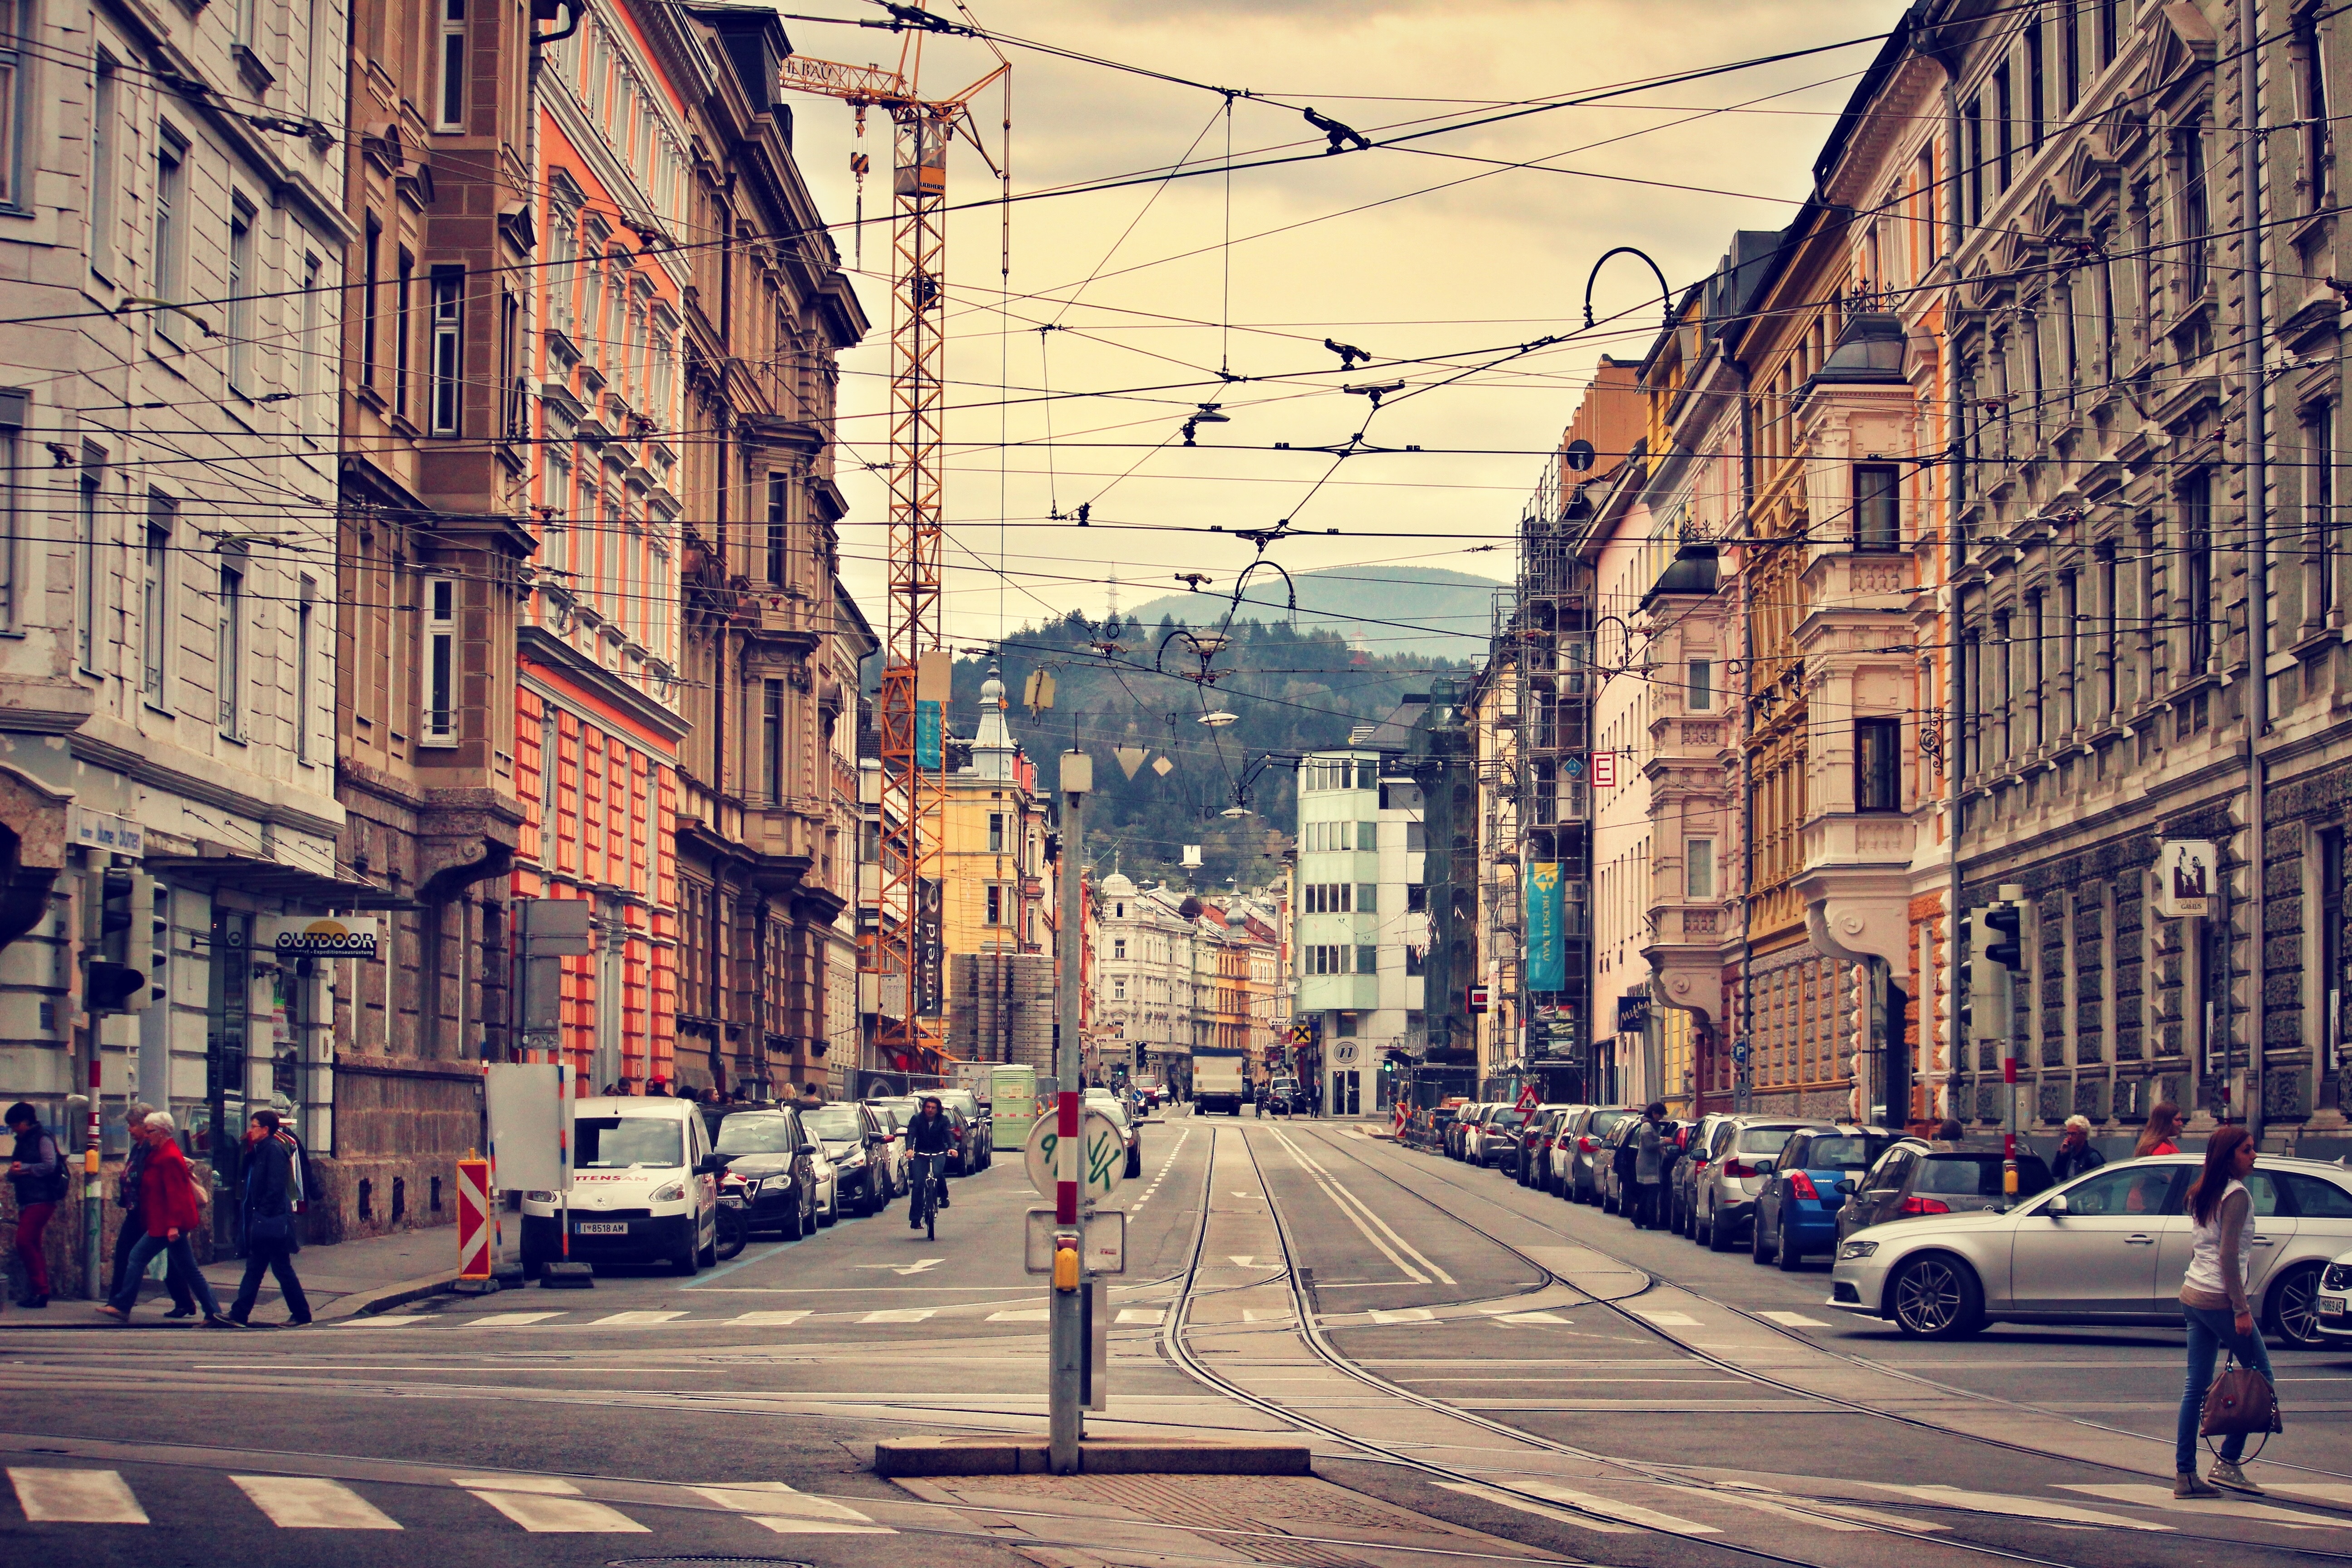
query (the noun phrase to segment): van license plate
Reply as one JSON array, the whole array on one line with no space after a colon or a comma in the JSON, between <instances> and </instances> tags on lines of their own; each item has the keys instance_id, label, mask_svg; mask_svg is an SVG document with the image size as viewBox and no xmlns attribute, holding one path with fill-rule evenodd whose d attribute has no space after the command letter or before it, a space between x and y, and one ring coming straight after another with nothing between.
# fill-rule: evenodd
<instances>
[{"instance_id":1,"label":"van license plate","mask_svg":"<svg viewBox=\"0 0 2352 1568\"><path fill-rule=\"evenodd\" d=\"M627 1236L629 1227L626 1222L582 1222L575 1226L576 1233L583 1236Z\"/></svg>"}]
</instances>

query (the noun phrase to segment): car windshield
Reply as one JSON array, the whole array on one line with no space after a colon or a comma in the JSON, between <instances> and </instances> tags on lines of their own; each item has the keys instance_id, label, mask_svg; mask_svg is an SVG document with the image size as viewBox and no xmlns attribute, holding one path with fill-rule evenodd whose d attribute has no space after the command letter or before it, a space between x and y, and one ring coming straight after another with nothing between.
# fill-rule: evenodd
<instances>
[{"instance_id":1,"label":"car windshield","mask_svg":"<svg viewBox=\"0 0 2352 1568\"><path fill-rule=\"evenodd\" d=\"M721 1123L715 1148L720 1154L789 1153L794 1151L797 1142L790 1117L776 1115L740 1115L728 1118Z\"/></svg>"},{"instance_id":2,"label":"car windshield","mask_svg":"<svg viewBox=\"0 0 2352 1568\"><path fill-rule=\"evenodd\" d=\"M835 1106L803 1111L803 1122L814 1137L833 1142L856 1141L864 1135L861 1120L855 1110L846 1106Z\"/></svg>"},{"instance_id":3,"label":"car windshield","mask_svg":"<svg viewBox=\"0 0 2352 1568\"><path fill-rule=\"evenodd\" d=\"M683 1163L682 1125L664 1117L579 1117L574 1121L575 1169L618 1169L635 1166L675 1167Z\"/></svg>"},{"instance_id":4,"label":"car windshield","mask_svg":"<svg viewBox=\"0 0 2352 1568\"><path fill-rule=\"evenodd\" d=\"M1855 1171L1866 1170L1886 1146L1887 1140L1860 1135L1817 1137L1810 1142L1803 1154L1804 1164L1809 1168Z\"/></svg>"},{"instance_id":5,"label":"car windshield","mask_svg":"<svg viewBox=\"0 0 2352 1568\"><path fill-rule=\"evenodd\" d=\"M1501 1127L1517 1127L1526 1121L1526 1113L1515 1108L1506 1108L1494 1113L1490 1120L1490 1125Z\"/></svg>"},{"instance_id":6,"label":"car windshield","mask_svg":"<svg viewBox=\"0 0 2352 1568\"><path fill-rule=\"evenodd\" d=\"M1602 1110L1595 1112L1585 1131L1590 1135L1605 1135L1620 1123L1635 1113L1627 1110Z\"/></svg>"},{"instance_id":7,"label":"car windshield","mask_svg":"<svg viewBox=\"0 0 2352 1568\"><path fill-rule=\"evenodd\" d=\"M1129 1124L1129 1110L1123 1102L1116 1100L1091 1101L1088 1109L1099 1109L1123 1129Z\"/></svg>"},{"instance_id":8,"label":"car windshield","mask_svg":"<svg viewBox=\"0 0 2352 1568\"><path fill-rule=\"evenodd\" d=\"M1736 1145L1739 1152L1769 1155L1778 1153L1799 1129L1753 1127L1741 1130Z\"/></svg>"},{"instance_id":9,"label":"car windshield","mask_svg":"<svg viewBox=\"0 0 2352 1568\"><path fill-rule=\"evenodd\" d=\"M935 1091L946 1109L963 1111L967 1116L977 1114L977 1101L969 1091L958 1090Z\"/></svg>"},{"instance_id":10,"label":"car windshield","mask_svg":"<svg viewBox=\"0 0 2352 1568\"><path fill-rule=\"evenodd\" d=\"M1924 1157L1913 1191L1921 1194L2000 1198L2004 1194L2002 1156L1993 1153L1934 1152ZM2029 1195L2050 1185L2046 1168L2038 1156L2019 1156L2019 1195Z\"/></svg>"}]
</instances>

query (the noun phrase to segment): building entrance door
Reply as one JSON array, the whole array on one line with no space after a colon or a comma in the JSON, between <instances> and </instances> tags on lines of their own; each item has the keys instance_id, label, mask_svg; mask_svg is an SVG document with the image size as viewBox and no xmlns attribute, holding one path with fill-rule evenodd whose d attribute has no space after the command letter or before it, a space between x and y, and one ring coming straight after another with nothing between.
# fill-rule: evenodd
<instances>
[{"instance_id":1,"label":"building entrance door","mask_svg":"<svg viewBox=\"0 0 2352 1568\"><path fill-rule=\"evenodd\" d=\"M1332 1077L1332 1091L1328 1100L1330 1114L1354 1117L1361 1113L1360 1069L1342 1068L1334 1070Z\"/></svg>"}]
</instances>

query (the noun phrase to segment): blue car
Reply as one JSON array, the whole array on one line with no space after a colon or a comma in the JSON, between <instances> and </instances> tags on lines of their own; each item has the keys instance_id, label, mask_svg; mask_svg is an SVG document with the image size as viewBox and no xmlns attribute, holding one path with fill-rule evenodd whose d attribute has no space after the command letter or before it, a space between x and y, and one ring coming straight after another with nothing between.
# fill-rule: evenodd
<instances>
[{"instance_id":1,"label":"blue car","mask_svg":"<svg viewBox=\"0 0 2352 1568\"><path fill-rule=\"evenodd\" d=\"M1751 1244L1752 1260L1759 1264L1774 1259L1784 1271L1799 1270L1807 1253L1834 1254L1837 1243L1838 1213L1845 1199L1837 1184L1859 1177L1900 1135L1883 1129L1849 1126L1799 1131L1793 1134L1772 1162L1758 1199Z\"/></svg>"}]
</instances>

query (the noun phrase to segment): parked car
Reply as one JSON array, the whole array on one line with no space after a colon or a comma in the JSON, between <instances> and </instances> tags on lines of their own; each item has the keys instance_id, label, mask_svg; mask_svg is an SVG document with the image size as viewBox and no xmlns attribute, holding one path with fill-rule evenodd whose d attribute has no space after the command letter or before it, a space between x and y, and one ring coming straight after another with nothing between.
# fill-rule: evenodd
<instances>
[{"instance_id":1,"label":"parked car","mask_svg":"<svg viewBox=\"0 0 2352 1568\"><path fill-rule=\"evenodd\" d=\"M1433 1107L1418 1112L1416 1117L1418 1136L1415 1144L1422 1152L1433 1154L1444 1152L1449 1132L1456 1118L1458 1107Z\"/></svg>"},{"instance_id":2,"label":"parked car","mask_svg":"<svg viewBox=\"0 0 2352 1568\"><path fill-rule=\"evenodd\" d=\"M910 1180L907 1167L905 1129L913 1113L903 1101L873 1100L865 1102L887 1137L883 1150L888 1176L888 1190L894 1195L903 1195L910 1190Z\"/></svg>"},{"instance_id":3,"label":"parked car","mask_svg":"<svg viewBox=\"0 0 2352 1568\"><path fill-rule=\"evenodd\" d=\"M2004 1160L2000 1151L1938 1144L1912 1136L1893 1142L1861 1179L1848 1178L1837 1184L1843 1199L1838 1214L1839 1243L1864 1228L1902 1219L2011 1206L2013 1200L2004 1191ZM2045 1191L2053 1182L2046 1165L2039 1156L2022 1149L2018 1155L2020 1200Z\"/></svg>"},{"instance_id":4,"label":"parked car","mask_svg":"<svg viewBox=\"0 0 2352 1568\"><path fill-rule=\"evenodd\" d=\"M1286 1115L1304 1112L1306 1106L1305 1096L1297 1079L1289 1076L1277 1076L1270 1079L1260 1099L1259 1109L1261 1114Z\"/></svg>"},{"instance_id":5,"label":"parked car","mask_svg":"<svg viewBox=\"0 0 2352 1568\"><path fill-rule=\"evenodd\" d=\"M1693 1239L1717 1252L1730 1251L1752 1220L1764 1176L1756 1163L1774 1159L1793 1132L1823 1129L1833 1123L1743 1115L1733 1119L1717 1136L1713 1159L1694 1175Z\"/></svg>"},{"instance_id":6,"label":"parked car","mask_svg":"<svg viewBox=\"0 0 2352 1568\"><path fill-rule=\"evenodd\" d=\"M713 1152L705 1122L692 1102L660 1097L596 1097L578 1100L573 1106L573 1185L566 1202L551 1192L528 1192L523 1194L521 1249L525 1274L534 1277L544 1265L564 1256L593 1263L638 1264L666 1263L689 1276L716 1260L718 1184L725 1162Z\"/></svg>"},{"instance_id":7,"label":"parked car","mask_svg":"<svg viewBox=\"0 0 2352 1568\"><path fill-rule=\"evenodd\" d=\"M1670 1180L1667 1199L1668 1228L1684 1237L1693 1237L1694 1205L1698 1177L1714 1158L1714 1142L1734 1117L1732 1112L1711 1112L1698 1119L1685 1138L1685 1152Z\"/></svg>"},{"instance_id":8,"label":"parked car","mask_svg":"<svg viewBox=\"0 0 2352 1568\"><path fill-rule=\"evenodd\" d=\"M727 1172L744 1180L747 1225L751 1231L778 1230L788 1239L796 1239L816 1229L818 1211L817 1146L802 1127L797 1110L784 1107L735 1112L720 1121L716 1152L725 1162Z\"/></svg>"},{"instance_id":9,"label":"parked car","mask_svg":"<svg viewBox=\"0 0 2352 1568\"><path fill-rule=\"evenodd\" d=\"M839 1102L801 1111L802 1124L820 1144L825 1156L835 1166L838 1202L852 1203L860 1215L875 1215L887 1207L892 1193L887 1150L891 1139L870 1107L853 1102Z\"/></svg>"},{"instance_id":10,"label":"parked car","mask_svg":"<svg viewBox=\"0 0 2352 1568\"><path fill-rule=\"evenodd\" d=\"M1613 1121L1602 1138L1593 1158L1596 1201L1606 1215L1623 1212L1624 1194L1618 1172L1619 1152L1634 1134L1642 1120L1638 1111Z\"/></svg>"},{"instance_id":11,"label":"parked car","mask_svg":"<svg viewBox=\"0 0 2352 1568\"><path fill-rule=\"evenodd\" d=\"M1088 1089L1084 1109L1090 1110L1099 1110L1119 1126L1126 1148L1124 1176L1129 1179L1139 1177L1142 1170L1142 1153L1140 1124L1131 1114L1125 1101L1105 1090Z\"/></svg>"},{"instance_id":12,"label":"parked car","mask_svg":"<svg viewBox=\"0 0 2352 1568\"><path fill-rule=\"evenodd\" d=\"M1514 1104L1499 1104L1491 1108L1478 1128L1476 1137L1465 1144L1465 1155L1469 1163L1486 1169L1507 1164L1516 1158L1520 1131L1529 1115Z\"/></svg>"},{"instance_id":13,"label":"parked car","mask_svg":"<svg viewBox=\"0 0 2352 1568\"><path fill-rule=\"evenodd\" d=\"M967 1175L990 1165L992 1156L992 1127L981 1103L971 1089L951 1088L922 1090L915 1098L919 1108L921 1099L936 1095L942 1101L943 1110L958 1121L956 1140L947 1160L949 1175Z\"/></svg>"},{"instance_id":14,"label":"parked car","mask_svg":"<svg viewBox=\"0 0 2352 1568\"><path fill-rule=\"evenodd\" d=\"M2193 1245L2186 1196L2202 1161L2192 1153L2112 1163L2013 1205L1914 1215L1850 1232L1841 1243L1832 1279L1831 1306L1891 1320L1905 1334L1949 1338L1974 1332L1990 1321L2178 1325L2178 1292ZM2352 1172L2338 1163L2263 1155L2246 1182L2253 1201L2254 1232L2248 1290L2263 1327L2292 1348L2316 1349L2341 1342L2321 1332L2320 1302L2352 1239ZM1925 1196L1925 1183L1913 1184L1911 1195Z\"/></svg>"},{"instance_id":15,"label":"parked car","mask_svg":"<svg viewBox=\"0 0 2352 1568\"><path fill-rule=\"evenodd\" d=\"M1641 1114L1638 1107L1588 1107L1571 1125L1558 1151L1561 1155L1560 1195L1575 1203L1599 1204L1601 1200L1597 1177L1598 1163L1605 1157L1603 1143L1609 1133L1625 1120Z\"/></svg>"},{"instance_id":16,"label":"parked car","mask_svg":"<svg viewBox=\"0 0 2352 1568\"><path fill-rule=\"evenodd\" d=\"M1522 1127L1513 1174L1520 1185L1549 1188L1551 1148L1559 1129L1565 1118L1578 1108L1556 1101L1538 1105Z\"/></svg>"},{"instance_id":17,"label":"parked car","mask_svg":"<svg viewBox=\"0 0 2352 1568\"><path fill-rule=\"evenodd\" d=\"M1487 1102L1465 1102L1456 1107L1454 1120L1445 1131L1444 1152L1449 1158L1459 1160L1465 1158L1465 1142L1470 1131L1491 1107Z\"/></svg>"},{"instance_id":18,"label":"parked car","mask_svg":"<svg viewBox=\"0 0 2352 1568\"><path fill-rule=\"evenodd\" d=\"M2335 1258L2322 1272L2315 1301L2315 1329L2326 1345L2340 1347L2352 1343L2352 1250Z\"/></svg>"},{"instance_id":19,"label":"parked car","mask_svg":"<svg viewBox=\"0 0 2352 1568\"><path fill-rule=\"evenodd\" d=\"M1843 1126L1797 1131L1772 1160L1759 1165L1767 1172L1759 1193L1751 1231L1751 1257L1758 1264L1774 1260L1784 1271L1797 1271L1809 1253L1834 1254L1838 1245L1837 1216L1844 1200L1836 1184L1864 1174L1897 1136L1883 1128Z\"/></svg>"}]
</instances>

